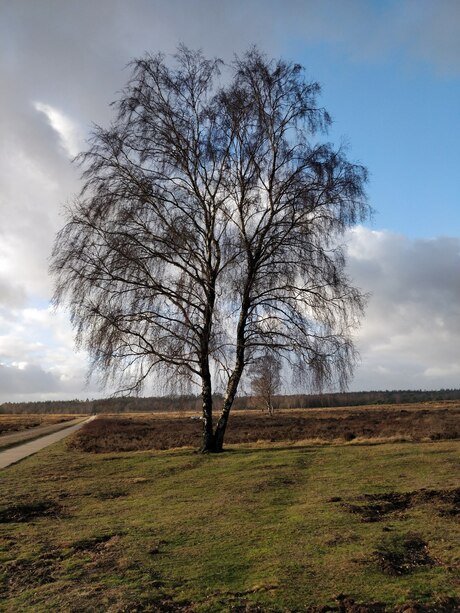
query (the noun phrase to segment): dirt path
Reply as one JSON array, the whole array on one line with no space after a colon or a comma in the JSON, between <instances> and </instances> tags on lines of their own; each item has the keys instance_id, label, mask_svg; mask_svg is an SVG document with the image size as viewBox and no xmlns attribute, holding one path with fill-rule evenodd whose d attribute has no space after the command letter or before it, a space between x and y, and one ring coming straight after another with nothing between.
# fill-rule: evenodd
<instances>
[{"instance_id":1,"label":"dirt path","mask_svg":"<svg viewBox=\"0 0 460 613\"><path fill-rule=\"evenodd\" d=\"M87 416L82 416L72 420L46 425L38 426L15 432L8 434L0 435L0 451L8 447L19 444L23 442L38 438L64 429L82 422L87 419Z\"/></svg>"},{"instance_id":2,"label":"dirt path","mask_svg":"<svg viewBox=\"0 0 460 613\"><path fill-rule=\"evenodd\" d=\"M0 452L0 469L4 468L19 461L64 438L81 428L83 424L95 418L96 417L90 417L82 420L80 418L77 423L69 427L65 427L56 432L43 436L34 440L5 450Z\"/></svg>"}]
</instances>

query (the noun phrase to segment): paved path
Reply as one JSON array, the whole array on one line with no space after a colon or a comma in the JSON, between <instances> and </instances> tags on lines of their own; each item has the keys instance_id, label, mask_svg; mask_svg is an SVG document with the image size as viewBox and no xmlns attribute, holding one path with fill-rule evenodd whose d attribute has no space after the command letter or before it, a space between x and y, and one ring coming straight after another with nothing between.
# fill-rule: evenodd
<instances>
[{"instance_id":1,"label":"paved path","mask_svg":"<svg viewBox=\"0 0 460 613\"><path fill-rule=\"evenodd\" d=\"M53 433L32 441L0 452L0 469L4 468L19 461L64 438L80 429L83 425L95 417L90 417L84 421L70 427L66 427L58 432Z\"/></svg>"},{"instance_id":2,"label":"paved path","mask_svg":"<svg viewBox=\"0 0 460 613\"><path fill-rule=\"evenodd\" d=\"M0 451L4 448L19 444L21 443L47 435L77 424L87 419L86 415L74 419L52 424L38 426L6 434L0 435Z\"/></svg>"}]
</instances>

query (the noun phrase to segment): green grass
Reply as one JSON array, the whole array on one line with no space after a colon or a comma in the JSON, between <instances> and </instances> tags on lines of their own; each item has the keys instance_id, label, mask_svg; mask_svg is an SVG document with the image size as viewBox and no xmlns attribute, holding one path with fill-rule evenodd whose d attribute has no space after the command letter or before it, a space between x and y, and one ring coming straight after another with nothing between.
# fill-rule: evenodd
<instances>
[{"instance_id":1,"label":"green grass","mask_svg":"<svg viewBox=\"0 0 460 613\"><path fill-rule=\"evenodd\" d=\"M442 505L421 503L374 523L363 523L361 516L348 512L341 503L354 502L363 494L459 487L459 442L449 441L435 443L290 447L236 447L221 455L202 456L190 450L93 455L68 450L62 442L0 473L0 512L16 505L44 501L56 502L54 513L22 522L0 524L0 604L1 611L137 611L186 610L204 612L229 611L232 605L251 603L267 611L300 610L308 605L334 605L337 594L344 593L361 602L383 601L389 608L408 601L432 602L441 597L457 595L460 558L460 528L453 515L442 514ZM384 543L401 541L407 534L417 534L428 544L430 557L437 563L400 576L386 576L378 565L374 554ZM331 503L333 496L343 500Z\"/></svg>"}]
</instances>

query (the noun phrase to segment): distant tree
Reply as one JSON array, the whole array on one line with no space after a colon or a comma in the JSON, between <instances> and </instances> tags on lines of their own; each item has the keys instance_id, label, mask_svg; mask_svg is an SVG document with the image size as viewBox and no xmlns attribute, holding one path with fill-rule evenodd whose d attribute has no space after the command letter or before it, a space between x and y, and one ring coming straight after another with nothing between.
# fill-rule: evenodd
<instances>
[{"instance_id":1,"label":"distant tree","mask_svg":"<svg viewBox=\"0 0 460 613\"><path fill-rule=\"evenodd\" d=\"M89 150L80 156L85 184L79 197L67 208L67 223L57 236L50 266L56 280L55 304L68 304L78 343L90 353L93 371L100 373L104 381L121 381L120 393L138 392L150 375L189 380L201 387L203 426L203 451L221 451L229 415L245 367L269 349L288 362L292 369L305 375L313 387L334 382L344 387L351 376L356 354L349 334L363 310L363 295L349 283L338 238L350 226L363 219L369 213L364 192L365 168L348 162L342 150L320 140L331 120L317 102L319 84L306 81L300 65L267 58L254 48L227 67L220 60L208 60L200 53L180 46L172 67L161 54L133 61L131 78L115 105L116 117L110 128L95 127ZM213 382L225 385L219 418L213 430ZM229 72L219 85L219 73L224 69Z\"/></svg>"},{"instance_id":2,"label":"distant tree","mask_svg":"<svg viewBox=\"0 0 460 613\"><path fill-rule=\"evenodd\" d=\"M279 359L271 353L265 353L253 363L251 370L251 389L253 393L263 404L269 415L273 415L274 410L273 401L273 397L279 390L281 383L281 363Z\"/></svg>"}]
</instances>

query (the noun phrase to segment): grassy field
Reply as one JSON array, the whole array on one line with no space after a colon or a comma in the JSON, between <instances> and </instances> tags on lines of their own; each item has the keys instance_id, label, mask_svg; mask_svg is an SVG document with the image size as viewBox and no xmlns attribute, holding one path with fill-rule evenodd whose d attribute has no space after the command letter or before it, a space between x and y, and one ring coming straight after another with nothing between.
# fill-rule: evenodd
<instances>
[{"instance_id":1,"label":"grassy field","mask_svg":"<svg viewBox=\"0 0 460 613\"><path fill-rule=\"evenodd\" d=\"M190 449L99 454L85 453L60 443L0 473L0 610L9 612L34 611L180 611L213 612L326 611L356 612L373 611L460 611L459 588L460 550L459 442L452 440L415 443L316 445L284 446L280 444L235 445L222 455L203 456ZM402 606L417 602L420 608Z\"/></svg>"}]
</instances>

